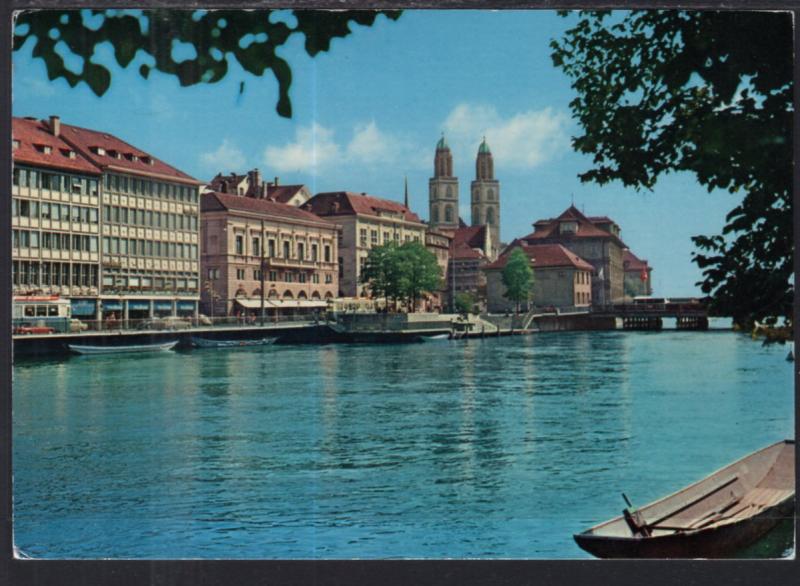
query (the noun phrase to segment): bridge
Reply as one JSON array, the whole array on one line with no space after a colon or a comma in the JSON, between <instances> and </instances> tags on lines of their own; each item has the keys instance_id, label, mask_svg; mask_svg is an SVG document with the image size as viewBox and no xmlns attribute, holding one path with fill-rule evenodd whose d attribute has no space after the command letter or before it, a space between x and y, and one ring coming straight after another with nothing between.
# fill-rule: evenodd
<instances>
[{"instance_id":1,"label":"bridge","mask_svg":"<svg viewBox=\"0 0 800 586\"><path fill-rule=\"evenodd\" d=\"M671 299L654 299L643 302L629 303L616 303L592 307L592 314L601 317L611 317L621 319L623 323L623 329L636 330L662 330L664 318L676 318L677 329L684 330L708 330L708 309L705 303L693 298Z\"/></svg>"}]
</instances>

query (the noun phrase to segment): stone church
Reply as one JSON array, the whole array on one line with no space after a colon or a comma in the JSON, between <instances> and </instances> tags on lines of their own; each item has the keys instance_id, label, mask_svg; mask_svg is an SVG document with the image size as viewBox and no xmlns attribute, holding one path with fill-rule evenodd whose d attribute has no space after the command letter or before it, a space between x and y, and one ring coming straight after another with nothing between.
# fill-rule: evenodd
<instances>
[{"instance_id":1,"label":"stone church","mask_svg":"<svg viewBox=\"0 0 800 586\"><path fill-rule=\"evenodd\" d=\"M494 166L492 154L484 137L479 147L476 159L476 177L471 183L471 216L470 227L466 226L459 216L459 182L453 171L453 159L451 151L444 136L437 142L434 163L434 175L429 181L429 214L431 228L452 233L455 242L470 240L469 247L480 253L490 261L496 259L500 250L500 183L494 176ZM469 238L459 238L459 230L469 234ZM477 232L474 227L486 227ZM477 241L475 235L481 235Z\"/></svg>"}]
</instances>

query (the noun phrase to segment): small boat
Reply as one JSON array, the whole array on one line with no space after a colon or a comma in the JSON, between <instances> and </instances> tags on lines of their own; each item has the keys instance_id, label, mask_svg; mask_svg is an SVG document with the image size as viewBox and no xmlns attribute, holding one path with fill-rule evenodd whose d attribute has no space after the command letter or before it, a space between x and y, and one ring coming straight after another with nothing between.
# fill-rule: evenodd
<instances>
[{"instance_id":1,"label":"small boat","mask_svg":"<svg viewBox=\"0 0 800 586\"><path fill-rule=\"evenodd\" d=\"M98 346L88 345L68 344L68 348L75 353L86 355L93 355L119 353L139 353L148 352L167 351L172 350L178 343L177 339L175 341L153 344L127 345L114 345Z\"/></svg>"},{"instance_id":2,"label":"small boat","mask_svg":"<svg viewBox=\"0 0 800 586\"><path fill-rule=\"evenodd\" d=\"M792 343L788 353L786 357L786 361L790 362L794 362L795 358L794 353L794 344Z\"/></svg>"},{"instance_id":3,"label":"small boat","mask_svg":"<svg viewBox=\"0 0 800 586\"><path fill-rule=\"evenodd\" d=\"M425 341L437 341L446 340L450 339L450 333L442 333L444 334L440 334L429 336L424 336L423 339Z\"/></svg>"},{"instance_id":4,"label":"small boat","mask_svg":"<svg viewBox=\"0 0 800 586\"><path fill-rule=\"evenodd\" d=\"M191 341L193 346L199 348L230 348L247 347L268 345L274 343L278 337L273 337L257 339L229 340L220 340L204 338L192 336Z\"/></svg>"},{"instance_id":5,"label":"small boat","mask_svg":"<svg viewBox=\"0 0 800 586\"><path fill-rule=\"evenodd\" d=\"M638 509L633 509L625 496L629 506L622 515L573 536L580 548L599 558L714 558L729 557L737 551L757 541L783 520L793 516L795 492L795 440L784 440L757 451L715 472L709 476L679 491Z\"/></svg>"}]
</instances>

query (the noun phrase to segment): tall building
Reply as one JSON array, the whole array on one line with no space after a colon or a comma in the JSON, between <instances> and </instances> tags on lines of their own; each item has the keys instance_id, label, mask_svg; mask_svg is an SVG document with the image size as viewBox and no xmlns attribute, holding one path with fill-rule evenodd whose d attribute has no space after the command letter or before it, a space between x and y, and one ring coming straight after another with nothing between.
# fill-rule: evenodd
<instances>
[{"instance_id":1,"label":"tall building","mask_svg":"<svg viewBox=\"0 0 800 586\"><path fill-rule=\"evenodd\" d=\"M101 170L61 137L57 118L48 123L31 118L16 118L12 119L12 144L13 166L11 202L12 214L12 290L14 295L57 295L71 300L73 315L91 319L95 316L100 284L100 202Z\"/></svg>"},{"instance_id":2,"label":"tall building","mask_svg":"<svg viewBox=\"0 0 800 586\"><path fill-rule=\"evenodd\" d=\"M207 192L202 195L201 225L202 243L201 261L203 281L202 297L204 311L211 315L232 314L260 314L262 291L262 270L266 314L272 316L292 315L324 309L328 300L338 295L338 225L303 209L269 200L221 192Z\"/></svg>"},{"instance_id":3,"label":"tall building","mask_svg":"<svg viewBox=\"0 0 800 586\"><path fill-rule=\"evenodd\" d=\"M486 225L491 235L491 248L487 251L490 258L495 259L499 255L500 233L500 190L499 181L495 179L493 157L484 137L477 154L476 161L476 178L471 184L471 226L478 226Z\"/></svg>"},{"instance_id":4,"label":"tall building","mask_svg":"<svg viewBox=\"0 0 800 586\"><path fill-rule=\"evenodd\" d=\"M15 224L17 231L15 251L18 293L32 288L72 298L75 317L100 320L112 313L118 318L135 320L168 315L195 316L199 306L199 181L109 133L63 124L57 115L46 121L14 118L15 194L20 202Z\"/></svg>"},{"instance_id":5,"label":"tall building","mask_svg":"<svg viewBox=\"0 0 800 586\"><path fill-rule=\"evenodd\" d=\"M459 192L458 179L453 174L453 158L444 136L436 144L434 163L434 175L429 181L429 214L431 228L439 230L456 230L459 225L458 217L459 211Z\"/></svg>"},{"instance_id":6,"label":"tall building","mask_svg":"<svg viewBox=\"0 0 800 586\"><path fill-rule=\"evenodd\" d=\"M342 226L338 248L339 290L340 296L351 297L367 296L367 287L359 281L366 263L370 248L393 241L399 244L411 241L425 243L426 226L419 217L404 205L397 202L368 195L343 191L316 194L303 208Z\"/></svg>"}]
</instances>

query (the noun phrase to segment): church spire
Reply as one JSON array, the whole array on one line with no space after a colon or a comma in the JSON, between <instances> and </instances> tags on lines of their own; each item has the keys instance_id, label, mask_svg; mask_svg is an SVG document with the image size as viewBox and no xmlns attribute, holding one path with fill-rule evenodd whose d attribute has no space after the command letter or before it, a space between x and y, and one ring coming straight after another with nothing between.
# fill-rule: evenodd
<instances>
[{"instance_id":1,"label":"church spire","mask_svg":"<svg viewBox=\"0 0 800 586\"><path fill-rule=\"evenodd\" d=\"M407 176L406 174L405 178L404 193L404 206L408 209L410 209L409 206L408 183Z\"/></svg>"}]
</instances>

